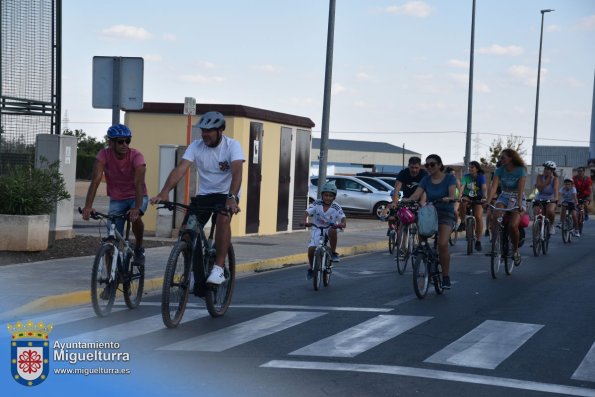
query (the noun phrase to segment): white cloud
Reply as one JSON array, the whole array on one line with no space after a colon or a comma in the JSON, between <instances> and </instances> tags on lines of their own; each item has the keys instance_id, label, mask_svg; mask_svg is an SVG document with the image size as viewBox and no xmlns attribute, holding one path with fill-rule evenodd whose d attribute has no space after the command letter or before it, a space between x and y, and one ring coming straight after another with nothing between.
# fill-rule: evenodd
<instances>
[{"instance_id":1,"label":"white cloud","mask_svg":"<svg viewBox=\"0 0 595 397\"><path fill-rule=\"evenodd\" d=\"M372 80L371 76L368 74L364 72L360 72L356 74L356 79L359 81L368 81Z\"/></svg>"},{"instance_id":2,"label":"white cloud","mask_svg":"<svg viewBox=\"0 0 595 397\"><path fill-rule=\"evenodd\" d=\"M406 15L424 18L424 17L428 17L431 13L432 9L429 5L422 1L411 1L401 5L395 5L384 8L384 13L395 14Z\"/></svg>"},{"instance_id":3,"label":"white cloud","mask_svg":"<svg viewBox=\"0 0 595 397\"><path fill-rule=\"evenodd\" d=\"M474 81L473 88L474 91L480 93L490 93L491 91L488 85L485 83L481 81Z\"/></svg>"},{"instance_id":4,"label":"white cloud","mask_svg":"<svg viewBox=\"0 0 595 397\"><path fill-rule=\"evenodd\" d=\"M459 68L463 68L468 69L469 67L469 62L455 59L452 59L448 61L448 65L452 67Z\"/></svg>"},{"instance_id":5,"label":"white cloud","mask_svg":"<svg viewBox=\"0 0 595 397\"><path fill-rule=\"evenodd\" d=\"M558 32L562 29L557 25L553 24L549 25L548 24L545 28L546 32Z\"/></svg>"},{"instance_id":6,"label":"white cloud","mask_svg":"<svg viewBox=\"0 0 595 397\"><path fill-rule=\"evenodd\" d=\"M225 79L217 76L213 77L206 76L198 74L195 74L191 75L183 75L179 77L180 80L184 82L195 84L200 84L219 83L225 81Z\"/></svg>"},{"instance_id":7,"label":"white cloud","mask_svg":"<svg viewBox=\"0 0 595 397\"><path fill-rule=\"evenodd\" d=\"M261 65L255 65L251 68L254 70L267 73L273 73L277 71L277 68L274 66L270 64L265 64Z\"/></svg>"},{"instance_id":8,"label":"white cloud","mask_svg":"<svg viewBox=\"0 0 595 397\"><path fill-rule=\"evenodd\" d=\"M494 44L489 47L479 49L479 53L483 54L498 55L504 55L517 56L522 54L523 50L521 47L512 45L505 47L501 46L497 44Z\"/></svg>"},{"instance_id":9,"label":"white cloud","mask_svg":"<svg viewBox=\"0 0 595 397\"><path fill-rule=\"evenodd\" d=\"M595 28L595 15L590 15L592 16L585 17L580 20L579 21L577 25L578 29L585 30L594 30Z\"/></svg>"},{"instance_id":10,"label":"white cloud","mask_svg":"<svg viewBox=\"0 0 595 397\"><path fill-rule=\"evenodd\" d=\"M164 41L168 41L173 42L171 41L176 41L177 38L175 34L171 33L164 33L162 37Z\"/></svg>"},{"instance_id":11,"label":"white cloud","mask_svg":"<svg viewBox=\"0 0 595 397\"><path fill-rule=\"evenodd\" d=\"M147 54L142 58L146 61L153 62L158 62L162 60L162 59L161 55L157 54Z\"/></svg>"},{"instance_id":12,"label":"white cloud","mask_svg":"<svg viewBox=\"0 0 595 397\"><path fill-rule=\"evenodd\" d=\"M152 34L143 28L139 27L123 25L115 25L105 29L100 32L100 35L107 37L114 38L118 38L140 40L146 40L152 37Z\"/></svg>"},{"instance_id":13,"label":"white cloud","mask_svg":"<svg viewBox=\"0 0 595 397\"><path fill-rule=\"evenodd\" d=\"M346 91L347 89L346 87L338 83L336 83L332 85L331 91L331 95L334 96L338 95Z\"/></svg>"},{"instance_id":14,"label":"white cloud","mask_svg":"<svg viewBox=\"0 0 595 397\"><path fill-rule=\"evenodd\" d=\"M507 73L512 79L516 83L521 83L528 86L536 86L537 78L537 71L533 69L523 65L514 65L508 68ZM541 72L541 77L542 81L547 74L547 69L542 67Z\"/></svg>"},{"instance_id":15,"label":"white cloud","mask_svg":"<svg viewBox=\"0 0 595 397\"><path fill-rule=\"evenodd\" d=\"M198 66L204 69L215 69L216 65L214 63L207 61L199 61L198 64Z\"/></svg>"}]
</instances>

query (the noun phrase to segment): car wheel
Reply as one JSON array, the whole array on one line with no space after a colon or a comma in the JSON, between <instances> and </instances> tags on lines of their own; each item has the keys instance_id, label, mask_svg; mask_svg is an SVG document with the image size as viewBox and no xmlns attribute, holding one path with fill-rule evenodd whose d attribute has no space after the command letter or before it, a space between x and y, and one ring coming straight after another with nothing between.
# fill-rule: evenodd
<instances>
[{"instance_id":1,"label":"car wheel","mask_svg":"<svg viewBox=\"0 0 595 397\"><path fill-rule=\"evenodd\" d=\"M388 204L388 202L385 202L384 201L377 203L374 207L373 211L373 215L374 215L379 219L381 219L381 216Z\"/></svg>"}]
</instances>

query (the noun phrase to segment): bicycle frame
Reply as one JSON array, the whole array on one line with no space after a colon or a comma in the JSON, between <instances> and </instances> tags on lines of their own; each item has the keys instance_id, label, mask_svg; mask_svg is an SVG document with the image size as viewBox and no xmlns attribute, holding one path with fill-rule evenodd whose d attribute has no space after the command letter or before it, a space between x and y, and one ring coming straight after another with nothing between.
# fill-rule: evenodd
<instances>
[{"instance_id":1,"label":"bicycle frame","mask_svg":"<svg viewBox=\"0 0 595 397\"><path fill-rule=\"evenodd\" d=\"M320 230L319 240L314 252L313 269L313 287L316 292L320 286L320 282L321 280L326 288L330 283L330 274L332 273L331 254L328 244L329 239L328 234L324 231L330 228L337 228L335 225L321 226L309 223L306 226L314 227ZM320 263L318 263L317 258L320 258Z\"/></svg>"},{"instance_id":2,"label":"bicycle frame","mask_svg":"<svg viewBox=\"0 0 595 397\"><path fill-rule=\"evenodd\" d=\"M505 271L507 275L511 275L513 268L512 263L509 264L510 256L509 250L511 245L510 238L508 231L508 225L505 221L505 215L518 210L520 207L504 208L497 207L491 204L487 204L492 210L492 221L495 220L495 224L490 226L492 229L492 250L490 254L491 258L491 274L494 279L498 278L499 270L503 261L504 263Z\"/></svg>"},{"instance_id":3,"label":"bicycle frame","mask_svg":"<svg viewBox=\"0 0 595 397\"><path fill-rule=\"evenodd\" d=\"M545 214L546 206L552 201L548 200L544 201L537 200L533 202L533 208L537 208L537 213L534 217L533 230L533 248L534 256L539 256L540 250L546 255L549 243L549 220Z\"/></svg>"}]
</instances>

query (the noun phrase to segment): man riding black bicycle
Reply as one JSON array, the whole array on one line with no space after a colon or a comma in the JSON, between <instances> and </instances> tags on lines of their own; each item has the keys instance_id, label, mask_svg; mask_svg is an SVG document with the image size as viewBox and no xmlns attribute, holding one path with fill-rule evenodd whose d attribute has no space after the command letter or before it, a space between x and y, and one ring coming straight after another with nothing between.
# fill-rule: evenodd
<instances>
[{"instance_id":1,"label":"man riding black bicycle","mask_svg":"<svg viewBox=\"0 0 595 397\"><path fill-rule=\"evenodd\" d=\"M215 240L216 252L215 265L206 281L209 284L219 285L225 280L224 271L224 263L231 239L231 230L230 223L232 214L238 213L240 209L238 205L242 178L242 168L245 157L238 141L223 135L226 125L224 117L220 112L212 111L204 114L197 125L202 131L201 138L192 142L185 152L182 159L178 165L169 175L160 193L149 200L153 205L163 201L167 201L169 192L187 172L194 161L199 175L199 183L196 196L191 202L197 209L204 208L210 209L196 212L198 222L203 225L207 223L213 212L217 212L215 232ZM202 295L198 290L198 283L194 283L194 295ZM212 209L216 207L221 208L220 212ZM185 226L186 218L183 223Z\"/></svg>"}]
</instances>

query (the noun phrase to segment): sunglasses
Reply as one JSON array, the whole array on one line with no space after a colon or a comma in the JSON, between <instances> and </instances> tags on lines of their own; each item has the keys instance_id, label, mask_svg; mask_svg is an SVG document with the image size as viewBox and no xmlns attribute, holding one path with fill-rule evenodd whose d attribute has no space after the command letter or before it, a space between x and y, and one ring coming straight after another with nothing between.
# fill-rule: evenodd
<instances>
[{"instance_id":1,"label":"sunglasses","mask_svg":"<svg viewBox=\"0 0 595 397\"><path fill-rule=\"evenodd\" d=\"M432 168L434 167L439 163L435 162L429 162L431 163L426 163L425 166L427 168Z\"/></svg>"},{"instance_id":2,"label":"sunglasses","mask_svg":"<svg viewBox=\"0 0 595 397\"><path fill-rule=\"evenodd\" d=\"M121 145L126 144L130 144L131 140L132 139L128 138L126 139L117 139L111 140L115 143Z\"/></svg>"}]
</instances>

